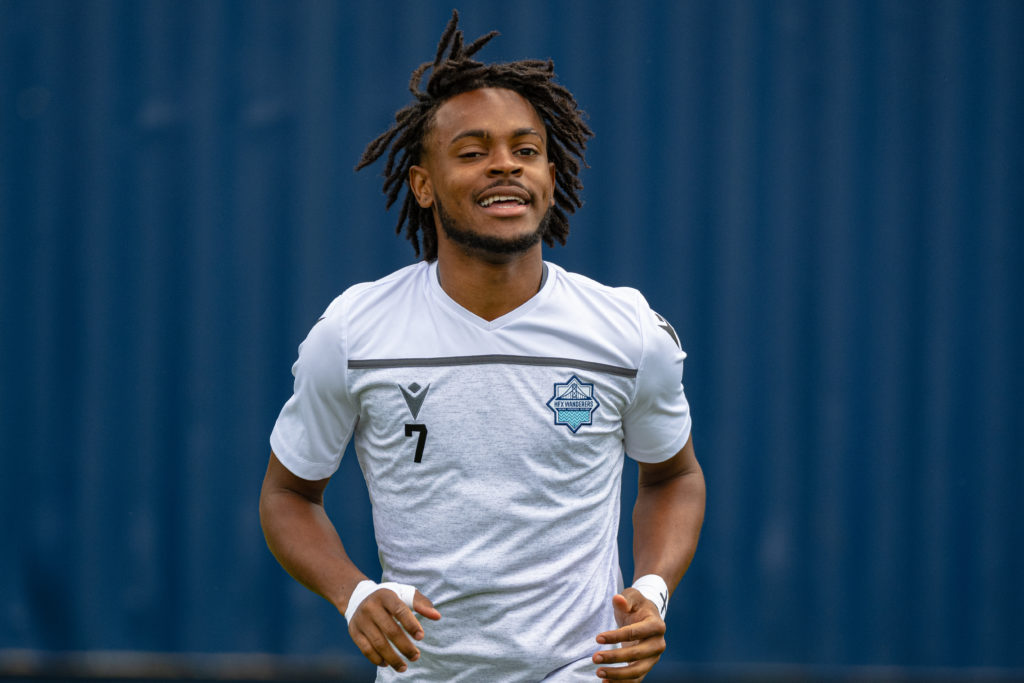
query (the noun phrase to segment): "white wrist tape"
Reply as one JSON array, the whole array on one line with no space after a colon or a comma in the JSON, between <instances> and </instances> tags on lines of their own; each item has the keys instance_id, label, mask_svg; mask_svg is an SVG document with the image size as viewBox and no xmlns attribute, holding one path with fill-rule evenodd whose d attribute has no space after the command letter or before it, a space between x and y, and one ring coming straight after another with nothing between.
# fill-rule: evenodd
<instances>
[{"instance_id":1,"label":"white wrist tape","mask_svg":"<svg viewBox=\"0 0 1024 683\"><path fill-rule=\"evenodd\" d=\"M640 592L646 598L654 603L659 610L660 616L664 619L666 614L669 595L669 591L666 582L659 576L655 574L649 574L641 577L636 580L632 587Z\"/></svg>"},{"instance_id":2,"label":"white wrist tape","mask_svg":"<svg viewBox=\"0 0 1024 683\"><path fill-rule=\"evenodd\" d=\"M351 621L362 601L371 594L380 589L388 589L394 592L408 607L413 608L413 602L416 590L415 586L393 582L387 582L379 584L370 580L364 580L359 583L353 591L344 614L347 621Z\"/></svg>"}]
</instances>

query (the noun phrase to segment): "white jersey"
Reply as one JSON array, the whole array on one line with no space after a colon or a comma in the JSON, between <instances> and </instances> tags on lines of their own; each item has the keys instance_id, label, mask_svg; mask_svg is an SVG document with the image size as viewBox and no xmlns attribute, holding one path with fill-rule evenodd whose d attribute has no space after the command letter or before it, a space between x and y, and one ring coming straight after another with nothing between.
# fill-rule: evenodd
<instances>
[{"instance_id":1,"label":"white jersey","mask_svg":"<svg viewBox=\"0 0 1024 683\"><path fill-rule=\"evenodd\" d=\"M436 263L420 263L372 283L357 284L335 299L302 344L294 368L294 394L283 408L270 438L274 454L295 475L312 481L332 476L351 437L368 487L384 580L415 585L442 613L440 622L423 621L422 655L399 679L411 681L496 681L595 680L596 634L616 627L611 598L621 587L617 545L623 454L643 462L662 462L682 449L690 433L689 408L680 382L684 356L674 332L634 289L606 287L547 263L541 291L517 309L489 322L460 307L440 288ZM380 669L378 681L400 677L391 670Z\"/></svg>"}]
</instances>

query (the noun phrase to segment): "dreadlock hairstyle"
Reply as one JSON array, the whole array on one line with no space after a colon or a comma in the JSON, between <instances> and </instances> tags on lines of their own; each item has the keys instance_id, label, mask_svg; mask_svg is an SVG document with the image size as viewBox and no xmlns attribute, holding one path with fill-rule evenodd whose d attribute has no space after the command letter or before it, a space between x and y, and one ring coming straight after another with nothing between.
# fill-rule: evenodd
<instances>
[{"instance_id":1,"label":"dreadlock hairstyle","mask_svg":"<svg viewBox=\"0 0 1024 683\"><path fill-rule=\"evenodd\" d=\"M554 81L554 66L551 60L527 60L489 64L474 61L472 57L499 32L493 31L464 46L463 31L457 30L458 12L454 11L441 38L433 62L424 62L413 73L408 87L416 100L395 113L395 124L368 145L356 167L357 171L375 162L387 152L383 188L388 209L397 201L402 189L407 187L410 168L420 162L425 139L433 122L434 113L445 101L459 94L486 87L504 88L514 91L530 102L545 125L548 135L548 157L555 167L555 203L542 240L551 247L556 240L564 246L569 230L567 212L572 213L583 204L578 192L584 187L578 176L582 164L587 140L593 136L571 92ZM395 232L401 235L404 225L406 237L412 242L417 256L421 256L421 239L424 260L432 261L437 258L437 234L432 211L419 206L411 191L407 189ZM431 72L424 91L419 87L428 68Z\"/></svg>"}]
</instances>

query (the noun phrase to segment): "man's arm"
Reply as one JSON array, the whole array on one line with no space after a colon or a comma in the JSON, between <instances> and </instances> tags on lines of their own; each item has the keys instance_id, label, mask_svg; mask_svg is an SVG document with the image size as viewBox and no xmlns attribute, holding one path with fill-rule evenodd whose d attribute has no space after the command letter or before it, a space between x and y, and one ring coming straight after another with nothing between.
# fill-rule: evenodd
<instances>
[{"instance_id":1,"label":"man's arm","mask_svg":"<svg viewBox=\"0 0 1024 683\"><path fill-rule=\"evenodd\" d=\"M690 439L675 456L661 463L640 463L638 497L633 511L635 579L650 574L660 575L672 592L687 570L695 552L704 515L705 499L704 479ZM639 681L650 671L665 649L665 625L657 605L632 588L628 588L612 599L621 628L598 635L598 642L604 644L623 643L623 648L598 652L594 656L595 664L631 662L626 667L605 667L598 670L598 675L609 679Z\"/></svg>"},{"instance_id":2,"label":"man's arm","mask_svg":"<svg viewBox=\"0 0 1024 683\"><path fill-rule=\"evenodd\" d=\"M329 480L307 481L291 473L272 453L259 498L260 521L269 549L290 575L309 589L325 598L344 614L353 591L359 582L368 579L350 560L334 527L324 510L323 493ZM408 667L391 645L412 662L419 658L419 651L409 638L422 639L424 632L414 614L392 590L377 590L364 599L349 623L349 634L365 656L377 666L391 666L401 672ZM440 615L427 598L417 591L413 603L416 612L430 619L439 619Z\"/></svg>"},{"instance_id":3,"label":"man's arm","mask_svg":"<svg viewBox=\"0 0 1024 683\"><path fill-rule=\"evenodd\" d=\"M704 516L705 502L705 486L703 474L694 452L691 438L675 456L661 463L640 463L638 497L633 510L635 579L647 574L656 574L662 577L673 592L687 570L695 553Z\"/></svg>"}]
</instances>

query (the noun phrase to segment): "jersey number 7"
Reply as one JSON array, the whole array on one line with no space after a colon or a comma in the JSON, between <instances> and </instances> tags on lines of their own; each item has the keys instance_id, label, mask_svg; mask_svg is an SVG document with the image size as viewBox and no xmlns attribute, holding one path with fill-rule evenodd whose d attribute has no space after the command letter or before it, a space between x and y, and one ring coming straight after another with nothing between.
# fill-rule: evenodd
<instances>
[{"instance_id":1,"label":"jersey number 7","mask_svg":"<svg viewBox=\"0 0 1024 683\"><path fill-rule=\"evenodd\" d=\"M414 463L420 463L423 455L427 433L427 427L423 424L405 424L405 433L406 437L411 437L414 433L418 433L419 437L416 445Z\"/></svg>"}]
</instances>

